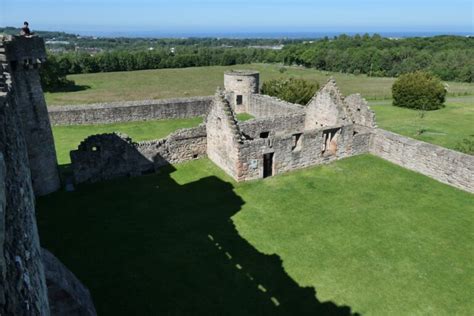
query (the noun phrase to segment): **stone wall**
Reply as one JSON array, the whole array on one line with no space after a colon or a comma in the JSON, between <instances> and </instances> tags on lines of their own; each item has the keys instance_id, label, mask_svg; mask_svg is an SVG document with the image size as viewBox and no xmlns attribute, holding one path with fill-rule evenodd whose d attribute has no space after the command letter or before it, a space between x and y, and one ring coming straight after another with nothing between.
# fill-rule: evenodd
<instances>
[{"instance_id":1,"label":"stone wall","mask_svg":"<svg viewBox=\"0 0 474 316\"><path fill-rule=\"evenodd\" d=\"M172 164L200 158L206 155L206 129L204 125L200 125L199 127L179 130L163 139L135 143L126 135L117 133L103 134L90 136L82 141L77 150L70 152L75 183L94 182L127 176L135 176L147 173L155 172L158 168L168 164Z\"/></svg>"},{"instance_id":2,"label":"stone wall","mask_svg":"<svg viewBox=\"0 0 474 316\"><path fill-rule=\"evenodd\" d=\"M359 94L352 94L345 98L344 102L349 113L352 123L368 127L375 128L376 126L375 114L370 108L367 101Z\"/></svg>"},{"instance_id":3,"label":"stone wall","mask_svg":"<svg viewBox=\"0 0 474 316\"><path fill-rule=\"evenodd\" d=\"M223 91L218 90L214 98L210 112L207 118L206 126L207 140L207 155L214 163L234 178L238 178L239 149L243 139L233 111L229 103L226 99Z\"/></svg>"},{"instance_id":4,"label":"stone wall","mask_svg":"<svg viewBox=\"0 0 474 316\"><path fill-rule=\"evenodd\" d=\"M224 87L227 93L228 100L231 105L237 113L246 112L247 107L249 103L249 99L252 94L259 94L259 87L260 83L259 72L247 70L238 70L224 73Z\"/></svg>"},{"instance_id":5,"label":"stone wall","mask_svg":"<svg viewBox=\"0 0 474 316\"><path fill-rule=\"evenodd\" d=\"M238 123L240 130L244 136L248 139L253 139L260 138L262 133L268 133L268 137L273 137L277 134L287 134L295 132L302 132L304 129L305 116L304 113L299 113L295 114L290 114L286 116L277 116L266 118L262 118L254 119Z\"/></svg>"},{"instance_id":6,"label":"stone wall","mask_svg":"<svg viewBox=\"0 0 474 316\"><path fill-rule=\"evenodd\" d=\"M336 160L368 152L369 147L370 131L361 129L354 137L354 132L359 127L352 125L345 126L327 127L323 129L300 132L295 132L291 134L278 135L264 139L257 139L244 142L240 149L241 171L238 177L239 180L247 180L258 179L264 177L264 155L269 154L273 154L272 170L272 175L275 175L311 166L328 163Z\"/></svg>"},{"instance_id":7,"label":"stone wall","mask_svg":"<svg viewBox=\"0 0 474 316\"><path fill-rule=\"evenodd\" d=\"M40 80L39 71L39 67L46 57L46 53L43 39L38 37L27 38L23 37L14 37L2 42L5 49L5 53L7 64L11 75L12 85L12 93L16 100L16 104L22 121L22 127L28 149L28 153L34 190L36 195L44 195L56 191L60 186L60 182L53 136Z\"/></svg>"},{"instance_id":8,"label":"stone wall","mask_svg":"<svg viewBox=\"0 0 474 316\"><path fill-rule=\"evenodd\" d=\"M35 205L33 189L31 181L27 146L23 132L22 124L16 101L12 94L0 93L0 315L49 315L49 307L45 280L35 216Z\"/></svg>"},{"instance_id":9,"label":"stone wall","mask_svg":"<svg viewBox=\"0 0 474 316\"><path fill-rule=\"evenodd\" d=\"M249 103L246 109L246 112L257 118L277 116L288 115L292 113L304 112L304 107L302 106L283 101L277 98L265 95L254 94L250 96Z\"/></svg>"},{"instance_id":10,"label":"stone wall","mask_svg":"<svg viewBox=\"0 0 474 316\"><path fill-rule=\"evenodd\" d=\"M130 101L131 102L116 102L99 104L61 106L51 106L48 108L50 120L53 125L71 125L94 124L101 124L125 122L168 119L176 119L198 117L203 117L207 115L212 97L194 97L189 98L158 100Z\"/></svg>"},{"instance_id":11,"label":"stone wall","mask_svg":"<svg viewBox=\"0 0 474 316\"><path fill-rule=\"evenodd\" d=\"M344 103L344 97L340 92L335 81L331 79L327 84L320 89L308 104L306 110L306 114L307 118L306 123L306 129L309 130L321 128L327 126L333 126L350 124L352 123L350 119L349 114Z\"/></svg>"},{"instance_id":12,"label":"stone wall","mask_svg":"<svg viewBox=\"0 0 474 316\"><path fill-rule=\"evenodd\" d=\"M474 193L474 156L465 154L413 139L380 129L374 129L370 147L370 152L375 155L408 169L415 171L435 179L439 181L469 192Z\"/></svg>"}]
</instances>

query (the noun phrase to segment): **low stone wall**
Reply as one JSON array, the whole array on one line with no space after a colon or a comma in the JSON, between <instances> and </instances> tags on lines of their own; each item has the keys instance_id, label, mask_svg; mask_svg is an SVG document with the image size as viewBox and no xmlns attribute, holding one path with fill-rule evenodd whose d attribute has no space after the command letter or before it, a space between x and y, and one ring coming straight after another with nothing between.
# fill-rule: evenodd
<instances>
[{"instance_id":1,"label":"low stone wall","mask_svg":"<svg viewBox=\"0 0 474 316\"><path fill-rule=\"evenodd\" d=\"M139 121L169 119L176 119L197 117L207 115L211 103L212 97L195 97L188 98L157 100L150 100L123 102L118 102L98 104L62 106L52 106L48 107L49 116L52 125L72 125L101 124Z\"/></svg>"},{"instance_id":2,"label":"low stone wall","mask_svg":"<svg viewBox=\"0 0 474 316\"><path fill-rule=\"evenodd\" d=\"M374 129L370 147L370 152L375 155L408 169L415 171L435 179L439 181L469 192L474 193L474 156L465 154L413 139L380 129Z\"/></svg>"},{"instance_id":3,"label":"low stone wall","mask_svg":"<svg viewBox=\"0 0 474 316\"><path fill-rule=\"evenodd\" d=\"M207 145L205 124L194 128L179 130L163 139L134 143L128 136L117 133L94 135L87 138L80 144L78 149L70 153L75 183L94 182L126 176L134 176L153 172L164 165L177 163L200 158L206 155Z\"/></svg>"},{"instance_id":4,"label":"low stone wall","mask_svg":"<svg viewBox=\"0 0 474 316\"><path fill-rule=\"evenodd\" d=\"M249 99L249 103L247 106L247 112L257 118L266 117L288 115L292 113L304 112L304 107L302 106L283 101L283 100L265 95L256 94L252 94Z\"/></svg>"}]
</instances>

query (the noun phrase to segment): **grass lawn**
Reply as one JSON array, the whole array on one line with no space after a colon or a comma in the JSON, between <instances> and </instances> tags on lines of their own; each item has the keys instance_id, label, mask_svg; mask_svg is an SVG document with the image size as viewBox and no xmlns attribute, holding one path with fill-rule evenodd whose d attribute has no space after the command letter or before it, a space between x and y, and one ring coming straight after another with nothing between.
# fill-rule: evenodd
<instances>
[{"instance_id":1,"label":"grass lawn","mask_svg":"<svg viewBox=\"0 0 474 316\"><path fill-rule=\"evenodd\" d=\"M238 121L246 121L254 118L253 116L247 113L240 113L236 115Z\"/></svg>"},{"instance_id":2,"label":"grass lawn","mask_svg":"<svg viewBox=\"0 0 474 316\"><path fill-rule=\"evenodd\" d=\"M341 91L345 94L360 93L368 99L384 99L391 98L391 87L395 78L384 78L368 77L364 75L358 75L334 73L296 67L286 67L287 71L283 74L279 72L281 65L259 64L249 65L219 66L172 69L147 70L139 71L72 75L68 77L74 80L77 86L82 87L79 91L51 93L45 93L47 104L56 105L90 103L129 100L156 99L179 97L210 95L214 93L217 86L223 86L223 72L232 69L248 69L261 71L261 82L279 77L294 77L315 80L323 84L332 76L336 79ZM474 95L474 84L449 82L449 91L450 95Z\"/></svg>"},{"instance_id":3,"label":"grass lawn","mask_svg":"<svg viewBox=\"0 0 474 316\"><path fill-rule=\"evenodd\" d=\"M445 108L434 111L425 112L425 116L421 119L419 111L392 106L392 100L382 101L371 101L371 108L376 112L376 120L379 127L410 137L452 149L454 149L459 142L471 135L474 135L474 96L450 98L449 97ZM424 133L419 134L420 129Z\"/></svg>"},{"instance_id":4,"label":"grass lawn","mask_svg":"<svg viewBox=\"0 0 474 316\"><path fill-rule=\"evenodd\" d=\"M463 192L369 155L364 155L259 181L235 183L206 158L164 169L160 174L80 186L76 192L59 192L37 199L37 216L42 245L57 255L91 290L99 315L214 314L237 315L272 315L343 314L349 311L370 315L406 315L410 314L469 315L474 309L473 227L474 195Z\"/></svg>"},{"instance_id":5,"label":"grass lawn","mask_svg":"<svg viewBox=\"0 0 474 316\"><path fill-rule=\"evenodd\" d=\"M90 135L114 132L119 132L127 134L135 141L139 141L163 138L180 128L187 128L197 126L202 122L202 118L199 118L150 121L124 123L97 125L61 126L53 126L53 132L59 165L70 163L70 159L69 152L77 148L81 141Z\"/></svg>"}]
</instances>

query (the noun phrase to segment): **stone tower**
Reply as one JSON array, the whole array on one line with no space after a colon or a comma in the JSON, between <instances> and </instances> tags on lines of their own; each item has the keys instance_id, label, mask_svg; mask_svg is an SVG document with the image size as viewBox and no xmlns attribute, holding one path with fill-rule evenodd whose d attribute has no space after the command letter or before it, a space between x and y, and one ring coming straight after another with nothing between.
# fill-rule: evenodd
<instances>
[{"instance_id":1,"label":"stone tower","mask_svg":"<svg viewBox=\"0 0 474 316\"><path fill-rule=\"evenodd\" d=\"M34 191L37 196L44 195L56 191L60 186L60 182L53 136L46 105L40 81L39 67L46 59L46 53L43 39L39 37L13 37L0 38L0 60L3 68L8 69L11 75L11 91L15 99L21 119L22 127L26 141L32 181Z\"/></svg>"},{"instance_id":2,"label":"stone tower","mask_svg":"<svg viewBox=\"0 0 474 316\"><path fill-rule=\"evenodd\" d=\"M232 106L236 113L246 112L249 101L251 95L259 93L259 72L255 71L238 70L224 73L224 85L229 102Z\"/></svg>"}]
</instances>

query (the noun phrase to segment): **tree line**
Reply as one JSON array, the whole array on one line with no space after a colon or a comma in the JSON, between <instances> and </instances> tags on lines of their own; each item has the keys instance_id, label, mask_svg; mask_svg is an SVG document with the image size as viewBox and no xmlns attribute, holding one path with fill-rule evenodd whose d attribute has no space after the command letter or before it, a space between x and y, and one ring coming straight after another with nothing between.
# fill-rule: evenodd
<instances>
[{"instance_id":1,"label":"tree line","mask_svg":"<svg viewBox=\"0 0 474 316\"><path fill-rule=\"evenodd\" d=\"M445 80L452 81L473 82L474 74L474 38L458 36L439 36L423 38L389 39L376 34L372 36L366 35L352 36L342 35L332 39L326 38L310 43L305 43L289 45L282 51L283 62L288 65L295 64L322 70L356 74L366 74L370 76L387 77L397 77L402 74L422 70L430 72Z\"/></svg>"},{"instance_id":2,"label":"tree line","mask_svg":"<svg viewBox=\"0 0 474 316\"><path fill-rule=\"evenodd\" d=\"M148 69L177 68L220 65L225 66L252 63L278 63L288 65L297 65L321 70L384 77L397 77L402 74L422 70L430 72L444 80L470 82L474 81L474 37L440 36L423 38L389 39L376 34L371 36L366 34L353 36L343 35L311 41L287 42L283 50L276 50L246 47L208 47L204 45L215 45L218 40L202 39L181 39L177 47L171 48L168 42L151 50L109 50L93 54L85 52L70 52L51 54L47 63L43 70L43 76L65 76L69 74L139 70ZM45 86L46 89L55 89L51 86ZM65 82L57 79L57 83Z\"/></svg>"}]
</instances>

